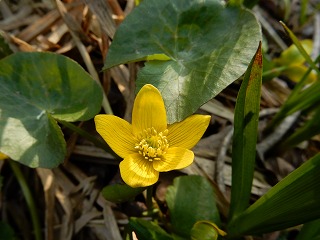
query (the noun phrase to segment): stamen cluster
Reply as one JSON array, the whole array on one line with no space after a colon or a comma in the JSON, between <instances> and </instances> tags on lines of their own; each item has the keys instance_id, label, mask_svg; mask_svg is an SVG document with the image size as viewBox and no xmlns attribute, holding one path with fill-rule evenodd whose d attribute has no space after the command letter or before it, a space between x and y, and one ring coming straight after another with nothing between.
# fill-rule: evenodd
<instances>
[{"instance_id":1,"label":"stamen cluster","mask_svg":"<svg viewBox=\"0 0 320 240\"><path fill-rule=\"evenodd\" d=\"M169 147L169 144L167 138L168 130L163 131L158 133L153 127L145 130L141 133L139 137L140 141L135 147L138 151L146 160L151 161L156 160L160 160L162 156L166 153Z\"/></svg>"}]
</instances>

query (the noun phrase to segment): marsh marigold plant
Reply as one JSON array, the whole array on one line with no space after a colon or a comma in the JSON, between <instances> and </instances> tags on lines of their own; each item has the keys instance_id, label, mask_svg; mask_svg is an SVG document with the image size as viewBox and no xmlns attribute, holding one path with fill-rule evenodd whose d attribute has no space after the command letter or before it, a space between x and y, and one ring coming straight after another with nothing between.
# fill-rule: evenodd
<instances>
[{"instance_id":1,"label":"marsh marigold plant","mask_svg":"<svg viewBox=\"0 0 320 240\"><path fill-rule=\"evenodd\" d=\"M145 187L156 183L159 177L159 172L165 172L184 168L190 165L194 159L194 153L190 150L201 138L209 124L210 116L206 115L193 115L180 122L168 125L167 123L165 106L161 95L158 89L147 83L139 92L136 97L133 108L132 119L132 124L118 117L112 115L102 114L95 117L96 128L98 132L117 155L124 159L120 163L120 173L122 178L126 184L132 187Z\"/></svg>"}]
</instances>

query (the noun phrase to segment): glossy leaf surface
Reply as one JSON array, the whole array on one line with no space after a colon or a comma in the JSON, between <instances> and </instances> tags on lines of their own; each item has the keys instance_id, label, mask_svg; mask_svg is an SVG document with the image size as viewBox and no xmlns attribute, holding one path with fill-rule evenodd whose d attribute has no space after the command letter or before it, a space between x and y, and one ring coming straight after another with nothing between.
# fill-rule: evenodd
<instances>
[{"instance_id":1,"label":"glossy leaf surface","mask_svg":"<svg viewBox=\"0 0 320 240\"><path fill-rule=\"evenodd\" d=\"M255 164L256 147L260 106L260 101L262 78L262 58L261 47L260 45L256 53L256 54L246 72L238 95L235 110L233 146L232 149L232 179L231 200L229 216L232 219L248 207L250 198Z\"/></svg>"},{"instance_id":2,"label":"glossy leaf surface","mask_svg":"<svg viewBox=\"0 0 320 240\"><path fill-rule=\"evenodd\" d=\"M319 179L320 159L320 154L318 154L307 161L272 188L245 211L230 222L228 230L228 236L235 238L246 234L250 235L271 232L291 227L311 221L320 218L320 210L319 206L320 196L320 183Z\"/></svg>"},{"instance_id":3,"label":"glossy leaf surface","mask_svg":"<svg viewBox=\"0 0 320 240\"><path fill-rule=\"evenodd\" d=\"M146 188L133 188L127 185L123 184L116 184L112 185L109 185L103 188L102 193L103 197L109 201L117 203L123 202L127 201L132 200L139 194L143 192Z\"/></svg>"},{"instance_id":4,"label":"glossy leaf surface","mask_svg":"<svg viewBox=\"0 0 320 240\"><path fill-rule=\"evenodd\" d=\"M170 211L170 217L172 226L175 233L181 236L186 237L190 237L190 232L194 224L198 221L203 220L207 220L212 222L219 226L220 222L219 212L216 206L216 199L214 191L212 187L208 181L204 178L200 176L182 176L184 177L179 177L174 180L174 184L168 188L166 196L166 200Z\"/></svg>"},{"instance_id":5,"label":"glossy leaf surface","mask_svg":"<svg viewBox=\"0 0 320 240\"><path fill-rule=\"evenodd\" d=\"M225 7L220 0L178 0L174 1L168 0L159 1L155 0L148 0L141 3L124 21L120 26L112 43L105 62L105 69L121 64L136 61L147 60L148 56L152 56L139 73L137 83L137 91L146 83L152 84L160 90L165 101L169 123L180 121L193 113L203 104L215 96L244 73L257 48L261 35L260 27L255 17L250 11L237 7Z\"/></svg>"},{"instance_id":6,"label":"glossy leaf surface","mask_svg":"<svg viewBox=\"0 0 320 240\"><path fill-rule=\"evenodd\" d=\"M138 239L142 239L165 240L173 240L174 238L164 231L160 226L153 222L137 218L131 218L129 221L129 228L134 231L138 238Z\"/></svg>"},{"instance_id":7,"label":"glossy leaf surface","mask_svg":"<svg viewBox=\"0 0 320 240\"><path fill-rule=\"evenodd\" d=\"M100 110L102 99L102 93L100 88L93 80L77 63L64 56L50 53L19 53L8 56L0 61L0 150L13 159L30 167L42 167L51 168L56 166L63 161L66 150L66 144L61 130L56 121L56 120L71 121L87 120L91 118Z\"/></svg>"}]
</instances>

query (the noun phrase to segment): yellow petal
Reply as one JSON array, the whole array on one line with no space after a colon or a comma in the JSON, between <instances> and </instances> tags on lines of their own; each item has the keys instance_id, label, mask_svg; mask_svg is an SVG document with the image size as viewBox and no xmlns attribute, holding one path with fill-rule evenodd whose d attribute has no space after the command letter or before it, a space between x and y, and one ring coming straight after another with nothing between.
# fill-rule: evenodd
<instances>
[{"instance_id":1,"label":"yellow petal","mask_svg":"<svg viewBox=\"0 0 320 240\"><path fill-rule=\"evenodd\" d=\"M151 85L147 84L142 87L137 96L135 100L133 108L132 119L133 133L136 135L148 128L154 127L157 132L163 132L167 127L166 116L166 112L163 100L161 95L158 89Z\"/></svg>"},{"instance_id":2,"label":"yellow petal","mask_svg":"<svg viewBox=\"0 0 320 240\"><path fill-rule=\"evenodd\" d=\"M1 152L0 153L0 160L4 160L10 157L8 157L8 156Z\"/></svg>"},{"instance_id":3,"label":"yellow petal","mask_svg":"<svg viewBox=\"0 0 320 240\"><path fill-rule=\"evenodd\" d=\"M184 148L176 147L172 147L174 148L169 148L167 152L163 157L163 159L159 160L155 160L153 161L153 165L154 169L160 172L165 172L173 170L180 169L184 168L188 166L193 162L194 158L194 153L190 150Z\"/></svg>"},{"instance_id":4,"label":"yellow petal","mask_svg":"<svg viewBox=\"0 0 320 240\"><path fill-rule=\"evenodd\" d=\"M180 147L190 149L196 145L197 143L201 138L208 126L211 118L209 115L192 115L181 122L175 123L171 125L167 126L169 131L167 137L170 147Z\"/></svg>"},{"instance_id":5,"label":"yellow petal","mask_svg":"<svg viewBox=\"0 0 320 240\"><path fill-rule=\"evenodd\" d=\"M137 141L134 136L132 130L132 126L126 121L118 117L111 115L103 114L95 116L94 121L95 119L96 129L97 131L103 138L114 152L121 157L124 158L130 154L137 152L134 148Z\"/></svg>"},{"instance_id":6,"label":"yellow petal","mask_svg":"<svg viewBox=\"0 0 320 240\"><path fill-rule=\"evenodd\" d=\"M139 187L146 187L152 185L157 182L157 181L159 177L159 172L154 169L151 162L143 158L139 153L135 153L128 156L122 161L120 163L120 173L123 180L126 184L134 188Z\"/></svg>"}]
</instances>

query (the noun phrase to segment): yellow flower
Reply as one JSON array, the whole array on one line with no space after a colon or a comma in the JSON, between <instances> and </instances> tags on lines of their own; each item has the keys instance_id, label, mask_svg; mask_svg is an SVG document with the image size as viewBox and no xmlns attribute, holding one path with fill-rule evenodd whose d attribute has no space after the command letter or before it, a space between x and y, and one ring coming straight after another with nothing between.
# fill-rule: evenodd
<instances>
[{"instance_id":1,"label":"yellow flower","mask_svg":"<svg viewBox=\"0 0 320 240\"><path fill-rule=\"evenodd\" d=\"M161 95L157 88L147 83L139 92L136 97L133 108L132 119L132 125L126 121L116 116L103 114L95 116L96 129L116 154L123 158L120 164L120 173L122 178L126 184L132 187L145 187L156 183L159 177L159 172L165 172L173 170L185 168L193 162L194 154L190 149L199 141L207 128L210 120L210 116L204 115L193 115L180 122L169 125L167 123L165 106Z\"/></svg>"}]
</instances>

